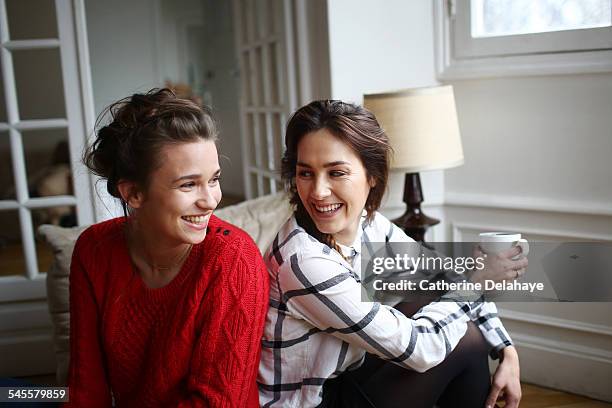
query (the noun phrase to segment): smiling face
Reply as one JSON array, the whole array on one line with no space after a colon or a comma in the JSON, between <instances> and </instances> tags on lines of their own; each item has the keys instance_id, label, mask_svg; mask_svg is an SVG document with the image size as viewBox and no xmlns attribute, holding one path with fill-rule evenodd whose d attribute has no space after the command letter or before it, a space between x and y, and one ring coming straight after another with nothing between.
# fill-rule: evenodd
<instances>
[{"instance_id":1,"label":"smiling face","mask_svg":"<svg viewBox=\"0 0 612 408\"><path fill-rule=\"evenodd\" d=\"M222 195L219 183L220 169L216 147L214 141L202 141L165 145L158 154L162 165L151 174L148 188L137 205L136 215L140 225L151 236L158 237L169 245L196 244L204 240L209 219L213 211L221 200Z\"/></svg>"},{"instance_id":2,"label":"smiling face","mask_svg":"<svg viewBox=\"0 0 612 408\"><path fill-rule=\"evenodd\" d=\"M373 183L369 181L367 173L360 158L352 148L331 133L326 128L306 134L300 141L297 150L296 183L298 194L305 208L320 232L332 235L337 242L349 246L355 239L361 215Z\"/></svg>"}]
</instances>

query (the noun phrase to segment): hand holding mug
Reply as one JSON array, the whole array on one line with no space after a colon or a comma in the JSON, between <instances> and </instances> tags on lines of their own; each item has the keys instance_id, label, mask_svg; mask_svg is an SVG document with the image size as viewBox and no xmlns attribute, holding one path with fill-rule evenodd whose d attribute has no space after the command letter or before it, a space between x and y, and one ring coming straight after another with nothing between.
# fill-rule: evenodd
<instances>
[{"instance_id":1,"label":"hand holding mug","mask_svg":"<svg viewBox=\"0 0 612 408\"><path fill-rule=\"evenodd\" d=\"M487 280L498 282L515 280L524 274L528 265L528 261L526 256L529 252L529 245L527 240L523 239L519 233L497 232L480 233L480 245L474 249L474 257L484 257L484 268L480 270L475 270L471 276L470 280L483 283Z\"/></svg>"}]
</instances>

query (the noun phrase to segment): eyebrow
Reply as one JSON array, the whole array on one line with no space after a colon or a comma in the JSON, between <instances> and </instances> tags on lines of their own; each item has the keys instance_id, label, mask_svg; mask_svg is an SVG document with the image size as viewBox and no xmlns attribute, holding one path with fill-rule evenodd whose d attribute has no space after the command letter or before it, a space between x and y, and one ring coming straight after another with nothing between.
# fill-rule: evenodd
<instances>
[{"instance_id":1,"label":"eyebrow","mask_svg":"<svg viewBox=\"0 0 612 408\"><path fill-rule=\"evenodd\" d=\"M323 165L325 168L331 167L339 165L350 165L351 163L344 161L333 161L335 162L330 162ZM298 166L310 168L312 168L313 167L308 164L303 162L298 161L296 164Z\"/></svg>"},{"instance_id":2,"label":"eyebrow","mask_svg":"<svg viewBox=\"0 0 612 408\"><path fill-rule=\"evenodd\" d=\"M194 174L185 175L173 180L173 184L174 183L185 180L201 178L203 176L202 175L198 173L194 173ZM221 171L220 167L214 174L213 177L218 176L220 175Z\"/></svg>"}]
</instances>

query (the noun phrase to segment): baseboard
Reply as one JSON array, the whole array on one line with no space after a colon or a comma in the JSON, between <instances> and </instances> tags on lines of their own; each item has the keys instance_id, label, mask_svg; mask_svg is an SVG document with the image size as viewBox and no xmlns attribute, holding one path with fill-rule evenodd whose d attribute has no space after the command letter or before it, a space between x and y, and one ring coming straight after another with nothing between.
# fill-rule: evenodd
<instances>
[{"instance_id":1,"label":"baseboard","mask_svg":"<svg viewBox=\"0 0 612 408\"><path fill-rule=\"evenodd\" d=\"M16 333L8 334L3 333L0 342L0 377L15 377L39 375L55 372L56 363L53 343L52 339L51 328L47 330L40 330L24 331Z\"/></svg>"},{"instance_id":2,"label":"baseboard","mask_svg":"<svg viewBox=\"0 0 612 408\"><path fill-rule=\"evenodd\" d=\"M514 211L518 210L527 211L589 215L612 216L612 206L608 202L586 201L573 201L533 197L527 197L508 195L472 193L444 192L444 205L457 206L491 208L506 209Z\"/></svg>"},{"instance_id":3,"label":"baseboard","mask_svg":"<svg viewBox=\"0 0 612 408\"><path fill-rule=\"evenodd\" d=\"M580 332L612 337L612 327L603 325L584 322L548 316L535 313L527 313L503 308L502 305L498 305L498 309L499 315L502 319L534 324L562 329L567 329Z\"/></svg>"},{"instance_id":4,"label":"baseboard","mask_svg":"<svg viewBox=\"0 0 612 408\"><path fill-rule=\"evenodd\" d=\"M612 328L605 326L535 314L501 309L500 315L511 335L519 353L521 369L521 381L612 402L612 389L609 384L612 373Z\"/></svg>"},{"instance_id":5,"label":"baseboard","mask_svg":"<svg viewBox=\"0 0 612 408\"><path fill-rule=\"evenodd\" d=\"M610 379L612 375L612 360L606 356L602 358L602 354L606 355L610 352L590 348L576 349L575 345L561 344L513 332L512 336L520 356L521 374L521 381L586 396L592 398L612 402L612 390L610 386Z\"/></svg>"}]
</instances>

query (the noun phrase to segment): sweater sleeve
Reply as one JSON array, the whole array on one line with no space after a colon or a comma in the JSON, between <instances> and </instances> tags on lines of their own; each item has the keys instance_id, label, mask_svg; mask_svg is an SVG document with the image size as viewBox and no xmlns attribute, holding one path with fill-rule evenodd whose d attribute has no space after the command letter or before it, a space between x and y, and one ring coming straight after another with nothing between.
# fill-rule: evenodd
<instances>
[{"instance_id":1,"label":"sweater sleeve","mask_svg":"<svg viewBox=\"0 0 612 408\"><path fill-rule=\"evenodd\" d=\"M65 406L76 407L111 407L111 401L110 388L108 384L101 343L102 339L100 331L100 318L99 309L95 299L93 286L84 266L83 259L92 254L87 253L88 243L88 236L85 232L78 240L73 253L70 270L70 362L68 379L69 395L69 401Z\"/></svg>"},{"instance_id":2,"label":"sweater sleeve","mask_svg":"<svg viewBox=\"0 0 612 408\"><path fill-rule=\"evenodd\" d=\"M216 284L214 291L206 294L203 302L214 303L203 316L203 326L207 329L202 331L193 354L190 373L187 384L189 394L176 404L180 407L204 406L209 407L259 407L256 379L260 355L262 332L268 305L268 274L260 254L253 243L244 242L219 256L219 268L213 272L219 274L220 282Z\"/></svg>"}]
</instances>

